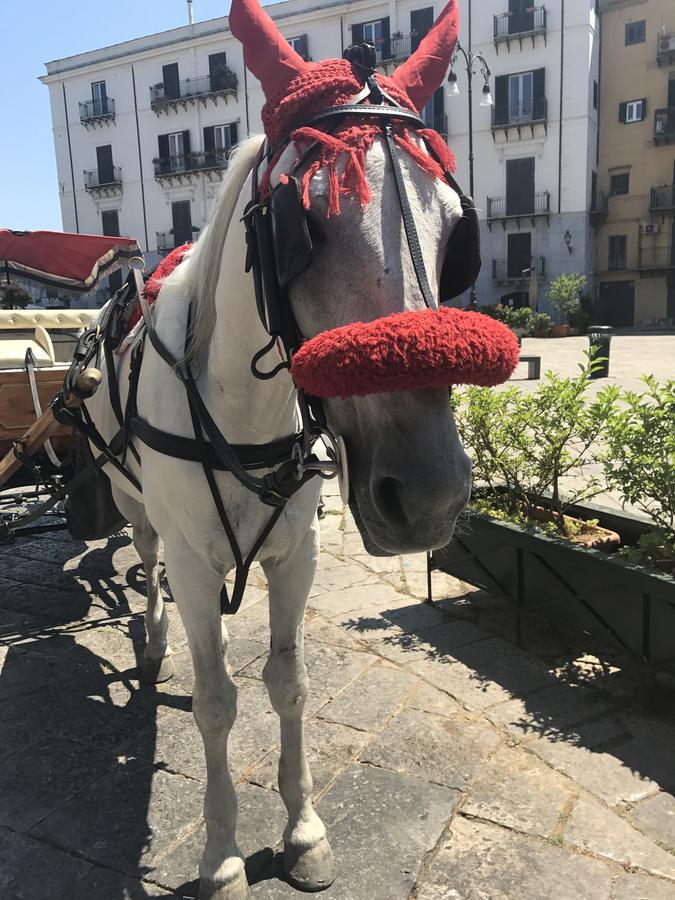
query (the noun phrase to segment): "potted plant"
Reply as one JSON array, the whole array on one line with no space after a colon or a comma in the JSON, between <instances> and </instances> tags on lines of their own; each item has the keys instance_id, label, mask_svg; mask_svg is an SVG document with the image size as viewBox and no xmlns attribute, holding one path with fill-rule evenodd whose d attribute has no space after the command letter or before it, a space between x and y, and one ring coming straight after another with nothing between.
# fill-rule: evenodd
<instances>
[{"instance_id":1,"label":"potted plant","mask_svg":"<svg viewBox=\"0 0 675 900\"><path fill-rule=\"evenodd\" d=\"M474 491L465 528L445 547L430 554L429 566L511 600L517 610L541 610L554 619L578 626L601 639L614 639L623 647L653 661L675 661L675 579L667 559L675 544L673 532L675 441L675 381L660 386L648 380L645 394L624 393L610 385L593 400L587 398L593 364L589 362L576 378L561 378L549 372L534 393L523 393L513 386L500 391L471 387L452 392L457 425L474 466ZM606 486L620 490L625 500L653 516L607 509L591 502ZM605 480L592 473L605 471Z\"/></svg>"},{"instance_id":2,"label":"potted plant","mask_svg":"<svg viewBox=\"0 0 675 900\"><path fill-rule=\"evenodd\" d=\"M540 338L549 336L552 324L552 319L547 313L537 313L533 316L532 325L532 333L534 337Z\"/></svg>"},{"instance_id":3,"label":"potted plant","mask_svg":"<svg viewBox=\"0 0 675 900\"><path fill-rule=\"evenodd\" d=\"M31 295L25 290L17 285L9 284L0 289L0 307L7 310L16 309L25 309L27 305L31 302Z\"/></svg>"},{"instance_id":4,"label":"potted plant","mask_svg":"<svg viewBox=\"0 0 675 900\"><path fill-rule=\"evenodd\" d=\"M528 307L511 308L503 306L497 316L516 334L519 340L531 331L534 314L532 310Z\"/></svg>"},{"instance_id":5,"label":"potted plant","mask_svg":"<svg viewBox=\"0 0 675 900\"><path fill-rule=\"evenodd\" d=\"M583 274L571 273L562 273L551 281L549 289L549 298L551 305L556 313L557 322L552 326L551 333L552 337L563 337L569 335L570 325L570 315L574 316L581 308L580 293L586 282L586 278Z\"/></svg>"}]
</instances>

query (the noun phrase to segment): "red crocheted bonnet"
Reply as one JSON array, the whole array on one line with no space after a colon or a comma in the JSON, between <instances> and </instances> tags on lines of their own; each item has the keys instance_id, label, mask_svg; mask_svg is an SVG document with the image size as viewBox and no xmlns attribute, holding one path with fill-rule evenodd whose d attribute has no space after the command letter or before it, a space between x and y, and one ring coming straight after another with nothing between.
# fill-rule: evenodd
<instances>
[{"instance_id":1,"label":"red crocheted bonnet","mask_svg":"<svg viewBox=\"0 0 675 900\"><path fill-rule=\"evenodd\" d=\"M347 120L330 135L317 128L302 127L313 115L329 107L345 104L361 91L363 84L348 61L333 59L312 63L305 61L290 46L257 0L233 0L229 18L230 30L243 44L245 66L260 80L266 99L262 112L264 130L273 148L289 136L301 147L317 140L323 147L303 176L303 200L305 207L309 207L309 182L320 168L328 168L329 188L328 216L339 213L339 195L352 194L364 205L370 201L370 192L365 177L365 156L379 130L377 125ZM387 93L402 106L413 111L421 111L443 80L451 60L458 33L457 0L450 0L439 17L413 54L388 78L378 74L377 81ZM394 137L399 147L409 153L422 168L434 177L443 178L445 171L455 171L455 158L440 135L430 129L418 130L435 154L436 159L420 150L405 127L400 124L394 127ZM338 175L337 158L346 153L346 167ZM266 174L268 179L282 148L272 160ZM262 179L261 190L264 195L269 187L267 179Z\"/></svg>"}]
</instances>

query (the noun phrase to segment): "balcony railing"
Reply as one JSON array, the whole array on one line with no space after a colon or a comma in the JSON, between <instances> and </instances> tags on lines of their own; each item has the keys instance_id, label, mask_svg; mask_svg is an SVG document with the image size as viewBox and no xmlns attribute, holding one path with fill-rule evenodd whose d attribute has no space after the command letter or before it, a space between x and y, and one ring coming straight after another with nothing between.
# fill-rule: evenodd
<instances>
[{"instance_id":1,"label":"balcony railing","mask_svg":"<svg viewBox=\"0 0 675 900\"><path fill-rule=\"evenodd\" d=\"M110 120L115 118L115 101L111 98L93 99L79 102L80 119L81 123L85 124L94 122L98 120Z\"/></svg>"},{"instance_id":2,"label":"balcony railing","mask_svg":"<svg viewBox=\"0 0 675 900\"><path fill-rule=\"evenodd\" d=\"M509 264L509 260L499 259L492 259L492 280L499 282L529 280L530 276L529 271L525 276L522 269L518 269L514 263ZM546 277L546 260L543 255L532 258L530 265L534 267L538 279L542 279Z\"/></svg>"},{"instance_id":3,"label":"balcony railing","mask_svg":"<svg viewBox=\"0 0 675 900\"><path fill-rule=\"evenodd\" d=\"M531 6L526 12L521 14L509 12L494 15L494 40L495 44L512 40L519 40L530 37L534 40L537 35L545 35L547 30L547 12L545 6Z\"/></svg>"},{"instance_id":4,"label":"balcony railing","mask_svg":"<svg viewBox=\"0 0 675 900\"><path fill-rule=\"evenodd\" d=\"M115 166L108 172L102 173L97 169L84 171L84 183L86 191L96 191L114 188L121 186L122 182L122 172L120 167Z\"/></svg>"},{"instance_id":5,"label":"balcony railing","mask_svg":"<svg viewBox=\"0 0 675 900\"><path fill-rule=\"evenodd\" d=\"M654 142L657 144L668 144L675 139L675 106L660 109L655 111L654 128Z\"/></svg>"},{"instance_id":6,"label":"balcony railing","mask_svg":"<svg viewBox=\"0 0 675 900\"><path fill-rule=\"evenodd\" d=\"M643 270L660 270L675 269L675 248L667 245L662 246L644 247L640 247L638 253L638 269Z\"/></svg>"},{"instance_id":7,"label":"balcony railing","mask_svg":"<svg viewBox=\"0 0 675 900\"><path fill-rule=\"evenodd\" d=\"M514 127L519 129L523 126L529 127L539 124L546 124L548 115L547 98L543 98L526 104L516 104L512 103L502 106L493 106L492 111L492 131Z\"/></svg>"},{"instance_id":8,"label":"balcony railing","mask_svg":"<svg viewBox=\"0 0 675 900\"><path fill-rule=\"evenodd\" d=\"M238 79L235 73L229 69L215 75L205 75L183 80L176 85L177 90L173 91L162 82L149 87L151 107L154 110L164 109L168 106L206 98L212 95L235 95L238 87Z\"/></svg>"},{"instance_id":9,"label":"balcony railing","mask_svg":"<svg viewBox=\"0 0 675 900\"><path fill-rule=\"evenodd\" d=\"M658 66L663 64L670 65L675 61L675 34L661 34L657 39L657 52L656 57Z\"/></svg>"},{"instance_id":10,"label":"balcony railing","mask_svg":"<svg viewBox=\"0 0 675 900\"><path fill-rule=\"evenodd\" d=\"M522 197L517 198L519 202L507 203L507 197L487 197L487 220L488 224L495 220L504 222L510 219L517 220L523 218L532 218L550 215L550 191L536 192L531 203L524 202Z\"/></svg>"},{"instance_id":11,"label":"balcony railing","mask_svg":"<svg viewBox=\"0 0 675 900\"><path fill-rule=\"evenodd\" d=\"M443 137L447 139L448 133L447 114L438 114L433 117L433 121L428 123L428 127L430 127L437 132Z\"/></svg>"},{"instance_id":12,"label":"balcony railing","mask_svg":"<svg viewBox=\"0 0 675 900\"><path fill-rule=\"evenodd\" d=\"M156 238L157 250L159 253L166 254L170 252L174 249L188 243L195 241L200 229L197 227L192 227L189 231L183 232L175 232L173 229L167 232L156 232Z\"/></svg>"},{"instance_id":13,"label":"balcony railing","mask_svg":"<svg viewBox=\"0 0 675 900\"><path fill-rule=\"evenodd\" d=\"M675 184L652 187L650 193L650 203L649 208L650 212L660 213L667 212L675 212Z\"/></svg>"},{"instance_id":14,"label":"balcony railing","mask_svg":"<svg viewBox=\"0 0 675 900\"><path fill-rule=\"evenodd\" d=\"M215 171L227 168L230 150L205 152L200 151L187 154L173 155L165 157L160 157L153 159L155 178L159 178L194 173L202 171Z\"/></svg>"},{"instance_id":15,"label":"balcony railing","mask_svg":"<svg viewBox=\"0 0 675 900\"><path fill-rule=\"evenodd\" d=\"M592 199L591 204L590 215L592 220L597 220L606 218L608 214L609 196L606 192L596 192L595 196Z\"/></svg>"}]
</instances>

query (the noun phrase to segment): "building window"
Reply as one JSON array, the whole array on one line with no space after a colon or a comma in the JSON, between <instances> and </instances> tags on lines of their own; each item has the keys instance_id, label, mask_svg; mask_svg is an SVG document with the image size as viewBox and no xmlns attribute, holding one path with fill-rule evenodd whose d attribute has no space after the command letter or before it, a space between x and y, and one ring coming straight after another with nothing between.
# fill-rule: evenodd
<instances>
[{"instance_id":1,"label":"building window","mask_svg":"<svg viewBox=\"0 0 675 900\"><path fill-rule=\"evenodd\" d=\"M509 76L509 122L513 123L526 122L532 120L533 94L533 72L526 72Z\"/></svg>"},{"instance_id":2,"label":"building window","mask_svg":"<svg viewBox=\"0 0 675 900\"><path fill-rule=\"evenodd\" d=\"M288 38L288 42L291 46L301 58L307 61L309 59L308 46L308 34L303 34L295 37Z\"/></svg>"},{"instance_id":3,"label":"building window","mask_svg":"<svg viewBox=\"0 0 675 900\"><path fill-rule=\"evenodd\" d=\"M626 23L625 28L625 46L646 42L646 24L645 19L630 23Z\"/></svg>"},{"instance_id":4,"label":"building window","mask_svg":"<svg viewBox=\"0 0 675 900\"><path fill-rule=\"evenodd\" d=\"M609 237L608 260L608 269L611 271L623 270L627 268L627 235L613 235Z\"/></svg>"},{"instance_id":5,"label":"building window","mask_svg":"<svg viewBox=\"0 0 675 900\"><path fill-rule=\"evenodd\" d=\"M93 113L95 117L108 115L108 101L105 81L99 81L91 84Z\"/></svg>"},{"instance_id":6,"label":"building window","mask_svg":"<svg viewBox=\"0 0 675 900\"><path fill-rule=\"evenodd\" d=\"M510 159L506 161L506 216L512 216L532 214L535 210L535 157L517 159Z\"/></svg>"},{"instance_id":7,"label":"building window","mask_svg":"<svg viewBox=\"0 0 675 900\"><path fill-rule=\"evenodd\" d=\"M220 165L226 165L231 149L238 141L238 127L237 122L225 125L208 126L203 129L204 141L205 159L207 166Z\"/></svg>"},{"instance_id":8,"label":"building window","mask_svg":"<svg viewBox=\"0 0 675 900\"><path fill-rule=\"evenodd\" d=\"M619 121L627 124L639 122L644 120L646 116L646 110L647 104L646 97L642 99L629 101L620 103L619 114Z\"/></svg>"},{"instance_id":9,"label":"building window","mask_svg":"<svg viewBox=\"0 0 675 900\"><path fill-rule=\"evenodd\" d=\"M610 175L610 196L625 195L629 193L629 173L620 173Z\"/></svg>"},{"instance_id":10,"label":"building window","mask_svg":"<svg viewBox=\"0 0 675 900\"><path fill-rule=\"evenodd\" d=\"M105 210L101 212L102 234L108 236L120 236L119 221L119 210Z\"/></svg>"},{"instance_id":11,"label":"building window","mask_svg":"<svg viewBox=\"0 0 675 900\"><path fill-rule=\"evenodd\" d=\"M372 43L375 47L378 60L391 59L390 24L389 16L384 18L363 23L356 23L351 25L352 44L358 44L364 42Z\"/></svg>"},{"instance_id":12,"label":"building window","mask_svg":"<svg viewBox=\"0 0 675 900\"><path fill-rule=\"evenodd\" d=\"M594 80L593 85L593 107L596 111L598 108L598 84L597 80Z\"/></svg>"}]
</instances>

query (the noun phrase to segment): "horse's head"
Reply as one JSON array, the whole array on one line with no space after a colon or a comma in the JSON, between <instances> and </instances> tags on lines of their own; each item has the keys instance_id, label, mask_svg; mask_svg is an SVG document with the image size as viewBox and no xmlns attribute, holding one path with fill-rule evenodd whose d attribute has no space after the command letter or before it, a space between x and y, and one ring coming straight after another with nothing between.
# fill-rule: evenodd
<instances>
[{"instance_id":1,"label":"horse's head","mask_svg":"<svg viewBox=\"0 0 675 900\"><path fill-rule=\"evenodd\" d=\"M302 203L312 243L311 261L290 279L286 289L295 321L305 341L328 332L337 346L345 347L339 328L359 323L375 323L368 345L370 354L390 369L411 364L405 353L419 354L422 344L428 360L447 352L431 333L443 316L425 309L438 307L440 282L451 268L455 293L471 282L478 248L466 245L465 213L459 195L443 174L452 166L452 156L439 136L426 132L421 123L399 121L392 125L388 147L381 121L365 116L339 120L334 128L300 127L323 108L339 106L362 94L364 83L360 69L337 59L309 65L293 52L255 0L234 0L230 17L231 30L243 41L246 63L260 79L268 99L262 115L271 144L287 146L268 167L266 191L291 171L302 187ZM400 380L375 379L368 388L321 393L330 430L345 438L350 474L350 504L368 551L378 554L412 552L446 544L470 493L470 463L458 438L448 398L448 382L438 378ZM421 110L443 79L457 36L456 0L451 0L414 55L388 79L376 79L401 108ZM291 227L277 227L276 248L293 256L297 217L290 216ZM411 322L424 327L424 334L403 334ZM416 231L421 260L410 236ZM466 343L479 343L478 328ZM334 364L330 353L317 366ZM415 227L403 223L403 208ZM382 319L390 333L376 331ZM358 356L363 346L351 338Z\"/></svg>"},{"instance_id":2,"label":"horse's head","mask_svg":"<svg viewBox=\"0 0 675 900\"><path fill-rule=\"evenodd\" d=\"M468 500L470 488L470 463L457 435L446 388L403 390L323 400L330 429L344 438L347 448L350 477L350 506L369 552L409 552L442 545L450 539L457 516ZM308 220L313 246L312 265L292 282L289 289L292 308L301 332L307 338L354 322L372 322L395 313L425 309L407 243L392 169L380 137L367 153L365 171L372 198L364 208L352 196L343 198L340 215L326 217L329 190L327 170L320 170L311 181ZM447 183L428 175L409 159L401 158L406 187L422 249L426 271L435 296L446 250L452 254L452 234L463 213L458 195ZM397 354L397 348L387 343L381 352Z\"/></svg>"}]
</instances>

